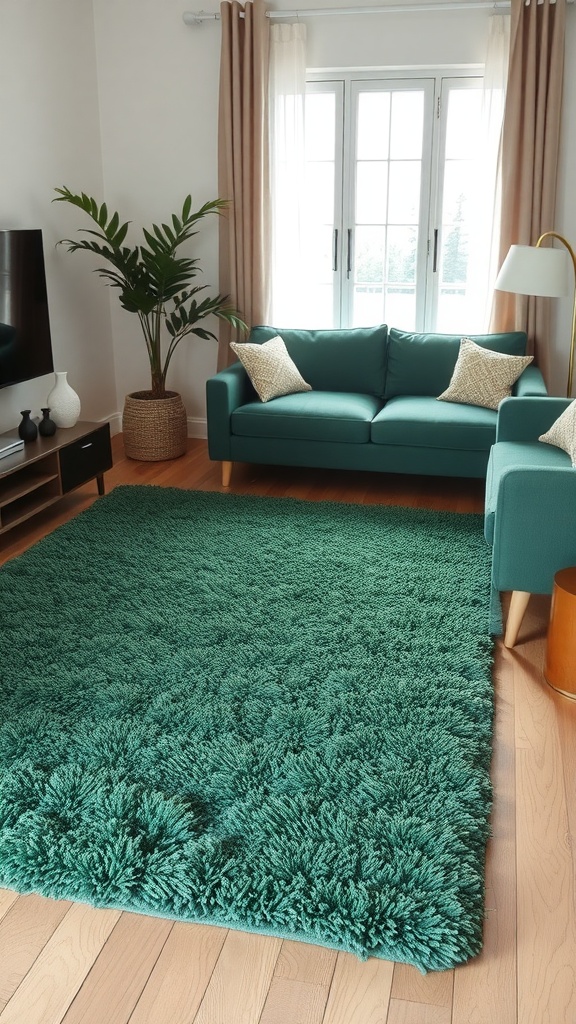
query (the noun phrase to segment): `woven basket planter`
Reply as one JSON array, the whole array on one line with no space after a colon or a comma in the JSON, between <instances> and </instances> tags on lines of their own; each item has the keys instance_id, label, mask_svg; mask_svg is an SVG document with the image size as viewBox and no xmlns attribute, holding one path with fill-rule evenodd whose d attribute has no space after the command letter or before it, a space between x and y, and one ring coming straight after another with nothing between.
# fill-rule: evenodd
<instances>
[{"instance_id":1,"label":"woven basket planter","mask_svg":"<svg viewBox=\"0 0 576 1024\"><path fill-rule=\"evenodd\" d=\"M165 398L155 399L150 397L150 392L143 391L126 395L123 413L123 438L126 455L130 458L142 461L160 461L174 459L183 455L186 450L187 432L187 422L186 411L179 393L168 391Z\"/></svg>"}]
</instances>

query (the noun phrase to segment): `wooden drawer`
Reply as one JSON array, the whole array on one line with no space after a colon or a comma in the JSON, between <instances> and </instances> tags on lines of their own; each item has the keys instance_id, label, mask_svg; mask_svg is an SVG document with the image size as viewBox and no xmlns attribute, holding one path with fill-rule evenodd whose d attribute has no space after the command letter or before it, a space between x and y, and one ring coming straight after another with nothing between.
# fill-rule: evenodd
<instances>
[{"instance_id":1,"label":"wooden drawer","mask_svg":"<svg viewBox=\"0 0 576 1024\"><path fill-rule=\"evenodd\" d=\"M112 467L112 459L109 423L101 427L62 448L59 453L62 490L65 493L101 474Z\"/></svg>"}]
</instances>

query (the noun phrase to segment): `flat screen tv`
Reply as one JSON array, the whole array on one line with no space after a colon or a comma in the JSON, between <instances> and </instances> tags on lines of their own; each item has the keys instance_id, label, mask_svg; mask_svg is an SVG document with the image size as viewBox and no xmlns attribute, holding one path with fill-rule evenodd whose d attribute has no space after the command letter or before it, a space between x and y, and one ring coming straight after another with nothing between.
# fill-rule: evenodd
<instances>
[{"instance_id":1,"label":"flat screen tv","mask_svg":"<svg viewBox=\"0 0 576 1024\"><path fill-rule=\"evenodd\" d=\"M0 388L32 379L53 372L53 363L42 236L41 229L0 230Z\"/></svg>"}]
</instances>

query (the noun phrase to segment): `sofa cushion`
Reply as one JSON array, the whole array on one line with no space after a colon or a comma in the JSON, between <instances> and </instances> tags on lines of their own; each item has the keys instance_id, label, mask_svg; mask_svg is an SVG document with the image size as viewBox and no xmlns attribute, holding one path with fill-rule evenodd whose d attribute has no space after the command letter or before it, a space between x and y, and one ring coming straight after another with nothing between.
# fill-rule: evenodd
<instances>
[{"instance_id":1,"label":"sofa cushion","mask_svg":"<svg viewBox=\"0 0 576 1024\"><path fill-rule=\"evenodd\" d=\"M486 349L467 338L462 338L457 362L448 388L438 396L440 401L467 404L497 410L501 401L510 396L512 387L525 369L533 360L533 356L512 356Z\"/></svg>"},{"instance_id":2,"label":"sofa cushion","mask_svg":"<svg viewBox=\"0 0 576 1024\"><path fill-rule=\"evenodd\" d=\"M368 443L370 439L370 424L381 407L381 401L374 396L348 393L338 393L322 391L313 391L283 396L265 404L255 402L239 407L231 414L231 433L241 436L355 443Z\"/></svg>"},{"instance_id":3,"label":"sofa cushion","mask_svg":"<svg viewBox=\"0 0 576 1024\"><path fill-rule=\"evenodd\" d=\"M291 357L303 377L313 389L331 392L351 392L382 397L384 389L386 357L387 327L383 325L377 327L324 330L284 329L267 326L258 326L253 328L248 339L249 343L261 344L277 334L282 338Z\"/></svg>"},{"instance_id":4,"label":"sofa cushion","mask_svg":"<svg viewBox=\"0 0 576 1024\"><path fill-rule=\"evenodd\" d=\"M459 354L462 335L453 335L426 333L413 333L391 328L389 332L385 397L390 398L400 395L424 395L438 397L449 385ZM524 356L526 347L526 334L522 332L509 332L504 334L466 335L473 341L482 347L508 355Z\"/></svg>"},{"instance_id":5,"label":"sofa cushion","mask_svg":"<svg viewBox=\"0 0 576 1024\"><path fill-rule=\"evenodd\" d=\"M549 430L539 436L538 441L559 447L569 455L571 460L572 466L576 469L576 399L567 407L553 423Z\"/></svg>"},{"instance_id":6,"label":"sofa cushion","mask_svg":"<svg viewBox=\"0 0 576 1024\"><path fill-rule=\"evenodd\" d=\"M276 336L262 344L236 343L232 342L230 346L243 364L258 395L263 403L286 394L312 390L310 386L302 377L286 349L285 344L280 337Z\"/></svg>"},{"instance_id":7,"label":"sofa cushion","mask_svg":"<svg viewBox=\"0 0 576 1024\"><path fill-rule=\"evenodd\" d=\"M375 444L476 451L488 451L495 440L497 413L491 410L477 407L438 402L436 398L428 396L399 396L388 401L372 422L371 439Z\"/></svg>"},{"instance_id":8,"label":"sofa cushion","mask_svg":"<svg viewBox=\"0 0 576 1024\"><path fill-rule=\"evenodd\" d=\"M570 468L570 458L565 452L558 448L541 444L537 441L530 442L522 441L500 441L492 447L488 466L486 486L484 532L487 542L492 545L494 534L494 520L500 486L502 478L508 472L518 468L532 469L549 468Z\"/></svg>"}]
</instances>

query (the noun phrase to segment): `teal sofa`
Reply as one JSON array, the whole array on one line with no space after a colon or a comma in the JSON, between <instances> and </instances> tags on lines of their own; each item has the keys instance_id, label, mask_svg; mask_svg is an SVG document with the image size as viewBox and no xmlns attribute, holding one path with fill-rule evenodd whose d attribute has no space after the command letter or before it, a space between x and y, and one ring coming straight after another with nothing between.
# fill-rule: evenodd
<instances>
[{"instance_id":1,"label":"teal sofa","mask_svg":"<svg viewBox=\"0 0 576 1024\"><path fill-rule=\"evenodd\" d=\"M221 461L223 485L227 486L234 461L387 472L484 478L490 450L496 438L497 412L490 409L436 400L449 384L459 352L461 336L408 332L384 326L343 330L296 330L261 326L253 328L247 342L261 344L279 333L290 356L313 390L284 396L261 403L241 362L236 363L207 380L207 431L210 458ZM510 355L525 355L526 335L521 332L487 335L467 335L479 345ZM514 388L515 395L546 395L546 389L540 371L532 364L525 369Z\"/></svg>"},{"instance_id":2,"label":"teal sofa","mask_svg":"<svg viewBox=\"0 0 576 1024\"><path fill-rule=\"evenodd\" d=\"M499 632L499 594L506 591L512 592L504 639L505 646L514 647L531 593L552 594L555 573L562 568L576 565L576 473L569 456L563 449L538 440L570 404L572 399L549 397L529 397L504 400L499 407L496 442L491 450L486 483L484 533L492 552L493 632Z\"/></svg>"}]
</instances>

